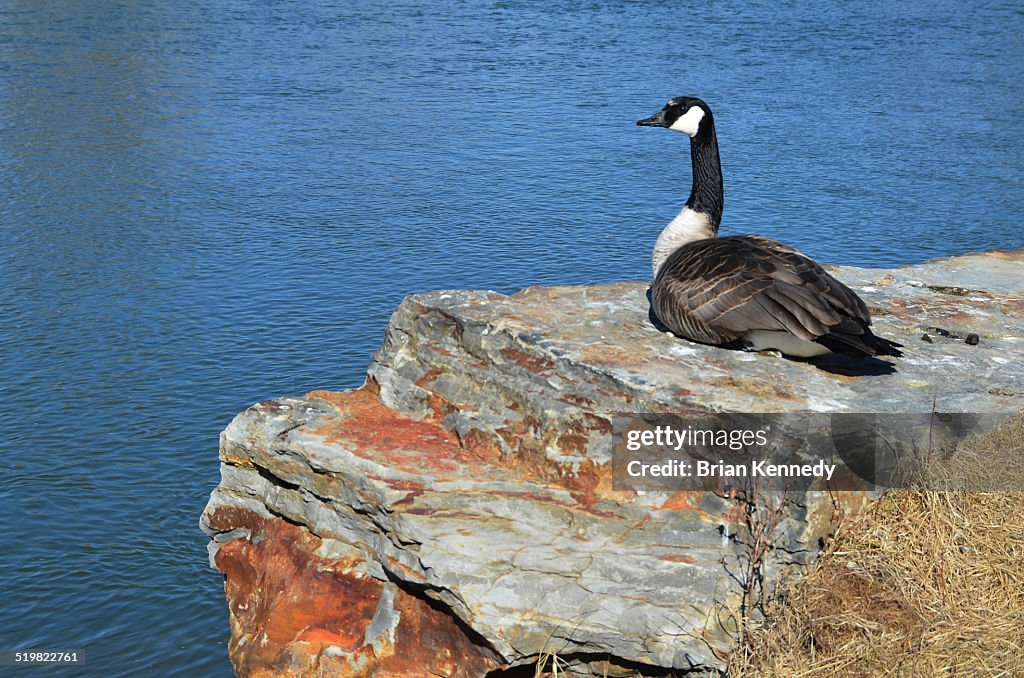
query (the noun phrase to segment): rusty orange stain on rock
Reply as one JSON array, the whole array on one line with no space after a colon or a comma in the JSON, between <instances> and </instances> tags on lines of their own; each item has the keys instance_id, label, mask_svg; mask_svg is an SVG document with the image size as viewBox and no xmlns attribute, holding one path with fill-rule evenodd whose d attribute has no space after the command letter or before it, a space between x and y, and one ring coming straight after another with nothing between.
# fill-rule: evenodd
<instances>
[{"instance_id":1,"label":"rusty orange stain on rock","mask_svg":"<svg viewBox=\"0 0 1024 678\"><path fill-rule=\"evenodd\" d=\"M591 511L590 505L602 498L607 498L607 492L611 487L611 471L610 464L599 465L590 459L585 459L574 469L567 469L567 485L574 498L579 502L584 510Z\"/></svg>"},{"instance_id":2,"label":"rusty orange stain on rock","mask_svg":"<svg viewBox=\"0 0 1024 678\"><path fill-rule=\"evenodd\" d=\"M211 529L218 532L224 532L239 528L244 528L255 534L265 523L265 519L250 511L237 507L219 507L214 511L206 515L206 520Z\"/></svg>"},{"instance_id":3,"label":"rusty orange stain on rock","mask_svg":"<svg viewBox=\"0 0 1024 678\"><path fill-rule=\"evenodd\" d=\"M470 452L478 458L493 463L499 463L501 455L500 450L494 443L491 437L478 429L472 429L461 435L460 440L464 449Z\"/></svg>"},{"instance_id":4,"label":"rusty orange stain on rock","mask_svg":"<svg viewBox=\"0 0 1024 678\"><path fill-rule=\"evenodd\" d=\"M507 444L509 448L515 449L520 447L526 442L536 436L541 428L541 423L532 416L528 415L522 419L509 422L504 426L495 430L495 433Z\"/></svg>"},{"instance_id":5,"label":"rusty orange stain on rock","mask_svg":"<svg viewBox=\"0 0 1024 678\"><path fill-rule=\"evenodd\" d=\"M533 355L512 347L507 347L500 350L501 355L508 360L533 373L542 374L552 371L556 366L555 362L545 357Z\"/></svg>"},{"instance_id":6,"label":"rusty orange stain on rock","mask_svg":"<svg viewBox=\"0 0 1024 678\"><path fill-rule=\"evenodd\" d=\"M529 478L564 487L583 505L591 504L598 499L595 491L601 483L601 474L596 466L581 454L588 441L584 426L579 421L566 424L562 432L548 431L544 433L542 424L531 416L526 416L523 420L513 421L495 431L509 449L515 450L515 454L501 456L499 462L504 467L515 470L519 478ZM561 462L547 457L546 450L551 445L570 455L580 455L577 463ZM597 417L593 417L600 430L610 430L610 423Z\"/></svg>"},{"instance_id":7,"label":"rusty orange stain on rock","mask_svg":"<svg viewBox=\"0 0 1024 678\"><path fill-rule=\"evenodd\" d=\"M215 557L216 566L224 574L233 630L229 651L238 673L243 676L258 668L269 668L281 662L291 643L304 633L320 628L332 638L332 644L351 652L362 644L363 629L373 617L383 585L379 582L360 575L322 570L314 566L312 553L319 547L320 540L305 530L281 520L254 516L240 520L261 537L257 544L241 538L221 545ZM296 604L300 598L317 604ZM227 518L219 517L216 522L223 523Z\"/></svg>"},{"instance_id":8,"label":"rusty orange stain on rock","mask_svg":"<svg viewBox=\"0 0 1024 678\"><path fill-rule=\"evenodd\" d=\"M388 568L393 571L401 572L406 581L414 581L418 578L417 573L401 562L389 555L385 555L387 562Z\"/></svg>"},{"instance_id":9,"label":"rusty orange stain on rock","mask_svg":"<svg viewBox=\"0 0 1024 678\"><path fill-rule=\"evenodd\" d=\"M328 395L332 402L344 411L345 416L330 419L317 426L310 426L305 432L322 437L326 443L347 443L354 454L373 459L392 468L420 472L429 468L442 472L457 471L457 460L467 460L466 455L455 436L436 423L417 420L385 407L374 394L360 390ZM410 457L409 450L416 451L415 457Z\"/></svg>"},{"instance_id":10,"label":"rusty orange stain on rock","mask_svg":"<svg viewBox=\"0 0 1024 678\"><path fill-rule=\"evenodd\" d=\"M408 502L423 494L425 490L424 486L420 483L414 481L393 479L381 479L379 480L389 486L391 489L406 492L407 496L395 504L403 502Z\"/></svg>"},{"instance_id":11,"label":"rusty orange stain on rock","mask_svg":"<svg viewBox=\"0 0 1024 678\"><path fill-rule=\"evenodd\" d=\"M721 521L721 516L717 514L711 513L699 508L701 502L706 492L698 490L687 490L676 492L671 496L660 506L655 510L659 512L664 511L684 511L688 513L690 519L697 516L706 521L716 523Z\"/></svg>"},{"instance_id":12,"label":"rusty orange stain on rock","mask_svg":"<svg viewBox=\"0 0 1024 678\"><path fill-rule=\"evenodd\" d=\"M563 393L559 395L558 399L569 404L581 407L591 407L595 404L591 399L571 393Z\"/></svg>"},{"instance_id":13,"label":"rusty orange stain on rock","mask_svg":"<svg viewBox=\"0 0 1024 678\"><path fill-rule=\"evenodd\" d=\"M447 357L451 357L454 355L449 351L440 346L436 345L429 346L429 350L434 353Z\"/></svg>"},{"instance_id":14,"label":"rusty orange stain on rock","mask_svg":"<svg viewBox=\"0 0 1024 678\"><path fill-rule=\"evenodd\" d=\"M415 385L424 388L426 383L432 381L446 372L444 370L437 368L431 368L420 377L415 383Z\"/></svg>"},{"instance_id":15,"label":"rusty orange stain on rock","mask_svg":"<svg viewBox=\"0 0 1024 678\"><path fill-rule=\"evenodd\" d=\"M589 434L579 423L574 421L569 424L557 438L557 444L563 453L571 455L574 454L582 456L585 451L590 438Z\"/></svg>"},{"instance_id":16,"label":"rusty orange stain on rock","mask_svg":"<svg viewBox=\"0 0 1024 678\"><path fill-rule=\"evenodd\" d=\"M375 393L360 389L342 393L319 391L309 395L330 402L341 410L340 416L309 425L304 432L322 437L325 443L343 443L352 453L393 469L419 474L431 473L438 477L449 477L461 474L467 465L473 465L479 477L502 477L500 458L492 437L472 429L460 439L429 417L421 421L386 408ZM384 481L395 489L404 490L417 494L424 488L419 483L390 480Z\"/></svg>"},{"instance_id":17,"label":"rusty orange stain on rock","mask_svg":"<svg viewBox=\"0 0 1024 678\"><path fill-rule=\"evenodd\" d=\"M698 508L703 497L704 493L700 491L680 491L671 495L659 508L663 510L688 510Z\"/></svg>"},{"instance_id":18,"label":"rusty orange stain on rock","mask_svg":"<svg viewBox=\"0 0 1024 678\"><path fill-rule=\"evenodd\" d=\"M302 528L276 518L265 519L245 510L216 511L209 518L218 528L247 527L262 538L256 544L243 538L221 544L214 561L224 576L232 630L229 653L237 676L281 678L299 675L335 676L342 678L361 676L417 677L427 675L476 676L498 667L491 650L475 645L448 613L399 589L394 593L392 617L398 621L391 635L385 631L380 638L366 639L366 630L382 602L383 583L358 570L359 561L350 558L324 559L314 555L322 540Z\"/></svg>"},{"instance_id":19,"label":"rusty orange stain on rock","mask_svg":"<svg viewBox=\"0 0 1024 678\"><path fill-rule=\"evenodd\" d=\"M381 389L379 382L372 375L367 375L365 382L362 388L372 395L379 396ZM315 391L312 393L318 393L321 391Z\"/></svg>"},{"instance_id":20,"label":"rusty orange stain on rock","mask_svg":"<svg viewBox=\"0 0 1024 678\"><path fill-rule=\"evenodd\" d=\"M697 561L691 556L683 554L656 554L655 557L663 561L684 563L689 564L693 564Z\"/></svg>"},{"instance_id":21,"label":"rusty orange stain on rock","mask_svg":"<svg viewBox=\"0 0 1024 678\"><path fill-rule=\"evenodd\" d=\"M418 474L431 473L440 478L460 475L467 465L472 465L478 477L502 477L503 469L513 472L519 479L532 479L569 490L579 510L590 511L596 501L613 495L609 467L585 458L585 450L591 432L609 433L612 425L606 419L588 414L583 421L570 422L562 431L551 431L541 434L542 423L530 416L512 422L490 434L474 429L464 433L460 439L429 418L421 421L394 411L383 405L376 394L364 389L345 392L315 391L306 396L326 402L339 410L339 415L307 426L304 433L322 437L325 443L343 443L352 453L394 469ZM392 489L408 492L410 496L397 502L396 507L408 504L424 491L423 483L393 479L381 479ZM580 456L576 462L562 462L549 458L546 449L557 447L567 454ZM552 502L551 496L539 494L531 500ZM514 454L506 454L503 450L513 450Z\"/></svg>"},{"instance_id":22,"label":"rusty orange stain on rock","mask_svg":"<svg viewBox=\"0 0 1024 678\"><path fill-rule=\"evenodd\" d=\"M439 424L450 414L460 409L444 397L429 387L429 383L446 373L444 370L437 368L431 368L415 381L415 385L424 390L428 393L425 399L427 408L431 414L427 417L431 422Z\"/></svg>"}]
</instances>

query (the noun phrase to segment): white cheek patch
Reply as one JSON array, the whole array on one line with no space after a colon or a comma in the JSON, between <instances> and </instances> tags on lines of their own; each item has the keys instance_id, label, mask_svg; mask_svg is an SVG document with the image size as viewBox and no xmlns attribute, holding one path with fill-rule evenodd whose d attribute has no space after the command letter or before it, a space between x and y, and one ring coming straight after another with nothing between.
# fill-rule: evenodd
<instances>
[{"instance_id":1,"label":"white cheek patch","mask_svg":"<svg viewBox=\"0 0 1024 678\"><path fill-rule=\"evenodd\" d=\"M704 110L698 106L694 106L680 117L671 125L669 129L687 134L691 137L695 136L699 128L699 125L704 116Z\"/></svg>"}]
</instances>

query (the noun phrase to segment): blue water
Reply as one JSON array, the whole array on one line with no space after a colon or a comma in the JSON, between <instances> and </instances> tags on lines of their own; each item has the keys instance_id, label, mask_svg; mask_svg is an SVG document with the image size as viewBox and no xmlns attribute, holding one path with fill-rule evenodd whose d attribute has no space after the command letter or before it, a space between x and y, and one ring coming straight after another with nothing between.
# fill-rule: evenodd
<instances>
[{"instance_id":1,"label":"blue water","mask_svg":"<svg viewBox=\"0 0 1024 678\"><path fill-rule=\"evenodd\" d=\"M723 233L759 232L782 239L827 262L887 267L975 250L1024 246L1020 201L1024 175L1023 9L1015 2L806 3L553 2L314 3L7 0L0 9L0 452L7 479L0 491L0 648L86 648L87 666L45 675L124 676L228 676L227 624L221 577L209 569L197 519L217 479L216 436L235 413L268 396L357 386L394 306L408 293L439 288L488 288L509 292L531 284L585 284L648 277L650 245L688 194L689 169L686 137L633 125L676 94L702 95L715 109L727 188Z\"/></svg>"}]
</instances>

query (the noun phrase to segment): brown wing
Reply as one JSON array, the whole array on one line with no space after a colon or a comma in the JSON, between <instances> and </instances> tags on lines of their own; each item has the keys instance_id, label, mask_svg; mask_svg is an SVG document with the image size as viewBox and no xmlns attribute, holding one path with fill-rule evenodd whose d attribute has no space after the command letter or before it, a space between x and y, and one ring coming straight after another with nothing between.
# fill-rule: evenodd
<instances>
[{"instance_id":1,"label":"brown wing","mask_svg":"<svg viewBox=\"0 0 1024 678\"><path fill-rule=\"evenodd\" d=\"M775 240L756 235L749 235L741 237L764 248L769 249L788 260L796 271L804 271L803 275L808 278L827 279L829 288L828 295L835 307L849 311L851 316L871 325L870 312L862 299L847 286L830 275L817 263L796 250Z\"/></svg>"},{"instance_id":2,"label":"brown wing","mask_svg":"<svg viewBox=\"0 0 1024 678\"><path fill-rule=\"evenodd\" d=\"M659 272L652 289L652 299L655 312L663 323L676 334L707 343L726 344L753 330L787 331L801 339L812 341L829 333L830 329L852 322L858 326L870 324L868 309L855 293L799 252L770 239L757 236L732 236L695 242L679 248L666 261Z\"/></svg>"}]
</instances>

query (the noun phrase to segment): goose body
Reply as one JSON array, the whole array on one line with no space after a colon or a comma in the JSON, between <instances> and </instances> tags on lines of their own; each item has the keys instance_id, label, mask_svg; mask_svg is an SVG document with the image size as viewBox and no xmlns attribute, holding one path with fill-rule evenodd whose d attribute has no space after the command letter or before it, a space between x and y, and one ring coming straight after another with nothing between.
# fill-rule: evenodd
<instances>
[{"instance_id":1,"label":"goose body","mask_svg":"<svg viewBox=\"0 0 1024 678\"><path fill-rule=\"evenodd\" d=\"M705 101L690 97L676 97L652 117L639 121L637 125L663 127L686 134L691 137L692 191L684 209L659 235L652 256L654 280L651 290L652 309L659 320L675 335L702 343L747 350L777 350L789 356L808 358L833 353L867 356L883 355L900 356L900 345L872 334L870 313L862 300L848 287L827 273L820 265L794 249L769 238L755 235L717 237L724 204L724 192L713 116Z\"/></svg>"}]
</instances>

